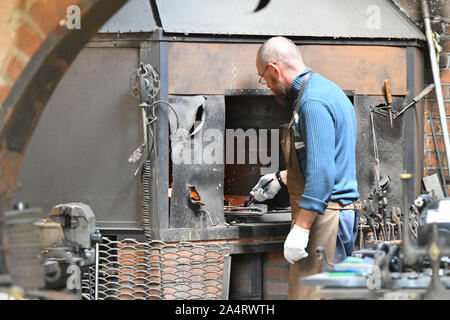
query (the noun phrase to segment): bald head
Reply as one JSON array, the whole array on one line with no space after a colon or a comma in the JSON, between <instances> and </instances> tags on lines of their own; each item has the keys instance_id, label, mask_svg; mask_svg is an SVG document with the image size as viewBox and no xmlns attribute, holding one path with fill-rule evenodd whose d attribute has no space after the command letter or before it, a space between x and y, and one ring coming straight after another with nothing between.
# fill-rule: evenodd
<instances>
[{"instance_id":1,"label":"bald head","mask_svg":"<svg viewBox=\"0 0 450 320\"><path fill-rule=\"evenodd\" d=\"M287 92L292 82L306 67L303 62L302 58L298 49L292 41L284 37L273 37L264 42L257 52L256 62L256 66L259 76L265 80L265 82L259 82L264 84L273 91L278 101L282 104L287 104Z\"/></svg>"},{"instance_id":2,"label":"bald head","mask_svg":"<svg viewBox=\"0 0 450 320\"><path fill-rule=\"evenodd\" d=\"M259 49L257 55L257 61L262 64L265 65L269 63L282 63L285 67L295 69L301 69L304 64L300 53L297 47L291 40L284 37L273 37L264 42L264 43Z\"/></svg>"}]
</instances>

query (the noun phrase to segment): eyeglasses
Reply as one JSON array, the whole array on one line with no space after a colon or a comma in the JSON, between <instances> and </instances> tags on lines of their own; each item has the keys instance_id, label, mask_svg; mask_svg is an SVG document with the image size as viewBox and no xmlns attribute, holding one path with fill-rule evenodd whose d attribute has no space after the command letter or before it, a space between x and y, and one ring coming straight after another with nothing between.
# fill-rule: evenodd
<instances>
[{"instance_id":1,"label":"eyeglasses","mask_svg":"<svg viewBox=\"0 0 450 320\"><path fill-rule=\"evenodd\" d=\"M267 69L269 64L267 64L265 68L258 81L261 84L266 85L267 83L265 79L264 77L263 79L263 76Z\"/></svg>"}]
</instances>

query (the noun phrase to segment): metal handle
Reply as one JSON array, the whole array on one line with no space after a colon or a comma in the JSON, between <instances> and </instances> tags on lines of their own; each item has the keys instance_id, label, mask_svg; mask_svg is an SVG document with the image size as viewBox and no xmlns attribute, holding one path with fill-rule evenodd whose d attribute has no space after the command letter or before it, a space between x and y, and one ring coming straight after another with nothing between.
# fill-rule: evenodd
<instances>
[{"instance_id":1,"label":"metal handle","mask_svg":"<svg viewBox=\"0 0 450 320\"><path fill-rule=\"evenodd\" d=\"M433 91L435 89L435 85L432 83L420 92L417 96L413 98L412 102L399 112L395 114L394 119L398 117L402 114L408 109L416 103L417 103L423 98Z\"/></svg>"},{"instance_id":2,"label":"metal handle","mask_svg":"<svg viewBox=\"0 0 450 320\"><path fill-rule=\"evenodd\" d=\"M435 85L436 84L432 83L423 90L413 99L416 103L422 99L424 97L430 93L435 89Z\"/></svg>"}]
</instances>

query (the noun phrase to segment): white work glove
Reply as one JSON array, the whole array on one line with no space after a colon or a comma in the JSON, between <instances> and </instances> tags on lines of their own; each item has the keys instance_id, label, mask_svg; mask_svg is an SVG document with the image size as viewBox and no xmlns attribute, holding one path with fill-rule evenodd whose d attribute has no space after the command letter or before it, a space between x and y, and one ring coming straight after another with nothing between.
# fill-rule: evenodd
<instances>
[{"instance_id":1,"label":"white work glove","mask_svg":"<svg viewBox=\"0 0 450 320\"><path fill-rule=\"evenodd\" d=\"M275 174L271 173L272 174L267 174L261 177L259 181L255 186L250 193L258 202L262 202L269 199L273 199L278 192L282 188ZM266 186L264 185L272 179L274 180Z\"/></svg>"},{"instance_id":2,"label":"white work glove","mask_svg":"<svg viewBox=\"0 0 450 320\"><path fill-rule=\"evenodd\" d=\"M310 231L302 228L296 225L295 224L289 233L285 241L284 246L284 256L287 261L292 264L296 261L298 261L304 258L308 257L308 253L306 252L306 248L308 244Z\"/></svg>"}]
</instances>

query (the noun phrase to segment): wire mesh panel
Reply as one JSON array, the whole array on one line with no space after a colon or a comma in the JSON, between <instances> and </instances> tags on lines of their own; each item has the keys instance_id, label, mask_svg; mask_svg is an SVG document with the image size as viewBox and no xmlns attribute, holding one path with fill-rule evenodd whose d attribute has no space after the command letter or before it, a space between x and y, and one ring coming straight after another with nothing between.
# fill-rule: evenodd
<instances>
[{"instance_id":1,"label":"wire mesh panel","mask_svg":"<svg viewBox=\"0 0 450 320\"><path fill-rule=\"evenodd\" d=\"M225 266L225 260L229 255L229 248L226 244L208 243L191 243L187 242L165 243L160 241L140 242L133 239L127 239L115 241L104 237L99 249L98 277L95 277L95 266L91 267L88 272L83 274L82 289L84 299L95 299L95 281L97 280L97 294L99 300L113 299L128 300L140 299L159 300L181 300L222 299L224 290L227 285L228 277Z\"/></svg>"}]
</instances>

